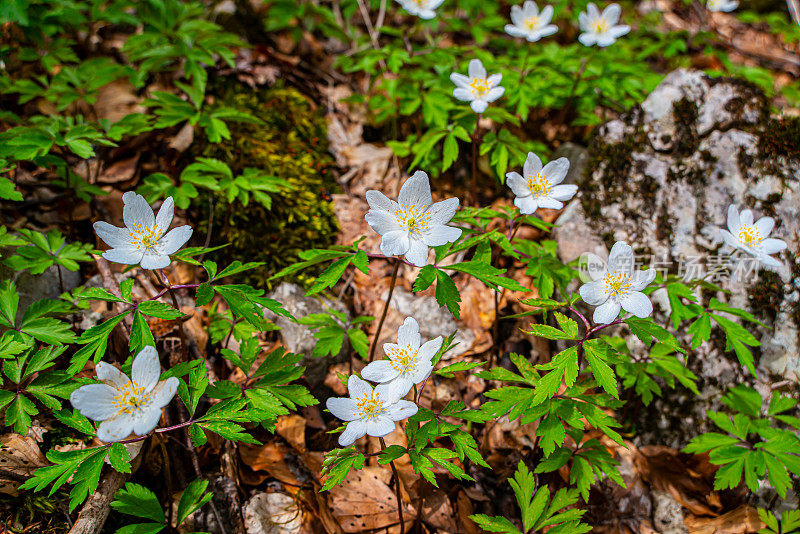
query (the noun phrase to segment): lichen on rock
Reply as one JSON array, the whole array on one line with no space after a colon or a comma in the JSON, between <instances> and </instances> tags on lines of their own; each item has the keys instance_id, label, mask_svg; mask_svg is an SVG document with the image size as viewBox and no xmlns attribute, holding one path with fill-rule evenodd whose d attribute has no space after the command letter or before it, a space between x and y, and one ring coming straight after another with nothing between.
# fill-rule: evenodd
<instances>
[{"instance_id":1,"label":"lichen on rock","mask_svg":"<svg viewBox=\"0 0 800 534\"><path fill-rule=\"evenodd\" d=\"M711 295L754 313L768 326L753 331L763 344L755 352L761 378L798 380L800 369L800 336L798 329L800 284L798 258L800 250L800 135L800 120L768 117L765 95L748 82L729 78L711 78L701 72L681 69L671 72L640 106L600 127L589 148L587 172L578 194L559 220L556 236L563 261L574 260L580 249L596 252L598 238L608 246L616 240L628 241L645 262L677 274L688 259L704 265L720 256L721 244L716 228L725 228L728 205L752 209L757 217L768 215L776 219L774 235L786 241L789 249L778 255L784 266L770 273L764 270L738 282L720 281L732 293ZM657 401L639 417L650 420L658 442L681 447L689 437L704 430L705 410L726 387L743 380L755 383L732 354L724 352L724 335L715 336L694 353L687 364L700 378L701 402L676 392L668 402ZM584 244L578 244L569 228L590 228ZM667 416L658 407L673 406Z\"/></svg>"}]
</instances>

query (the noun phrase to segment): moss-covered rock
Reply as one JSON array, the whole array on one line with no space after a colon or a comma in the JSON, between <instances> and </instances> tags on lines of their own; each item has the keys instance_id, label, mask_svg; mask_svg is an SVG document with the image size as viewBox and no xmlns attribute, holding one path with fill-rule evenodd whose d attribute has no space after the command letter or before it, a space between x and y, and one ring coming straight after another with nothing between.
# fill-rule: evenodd
<instances>
[{"instance_id":1,"label":"moss-covered rock","mask_svg":"<svg viewBox=\"0 0 800 534\"><path fill-rule=\"evenodd\" d=\"M302 250L330 245L334 242L339 227L328 194L337 186L332 174L333 160L328 150L326 125L323 113L312 101L295 89L279 87L265 89L253 88L230 79L221 79L212 83L212 90L220 104L249 112L263 122L259 124L229 123L232 138L218 143L197 145L194 155L215 158L226 162L236 174L251 166L288 181L292 189L285 192L273 194L271 210L253 201L244 207L237 201L229 205L222 192L218 193L213 203L212 243L231 243L226 250L231 259L265 262L267 273L273 273L294 262ZM251 275L249 282L266 286L264 273ZM201 231L207 231L208 219L206 212L200 223ZM198 203L207 209L207 199Z\"/></svg>"}]
</instances>

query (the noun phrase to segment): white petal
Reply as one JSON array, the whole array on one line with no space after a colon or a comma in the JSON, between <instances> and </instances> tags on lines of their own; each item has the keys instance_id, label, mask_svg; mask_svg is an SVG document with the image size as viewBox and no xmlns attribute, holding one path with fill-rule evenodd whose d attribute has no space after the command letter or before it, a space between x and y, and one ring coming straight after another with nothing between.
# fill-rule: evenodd
<instances>
[{"instance_id":1,"label":"white petal","mask_svg":"<svg viewBox=\"0 0 800 534\"><path fill-rule=\"evenodd\" d=\"M380 246L382 254L387 256L402 255L408 252L410 245L410 241L408 233L402 230L396 230L384 234Z\"/></svg>"},{"instance_id":2,"label":"white petal","mask_svg":"<svg viewBox=\"0 0 800 534\"><path fill-rule=\"evenodd\" d=\"M781 251L787 248L787 244L783 240L772 238L767 238L762 241L759 248L759 252L766 255L773 254Z\"/></svg>"},{"instance_id":3,"label":"white petal","mask_svg":"<svg viewBox=\"0 0 800 534\"><path fill-rule=\"evenodd\" d=\"M164 255L169 255L173 254L185 244L190 238L193 232L192 228L188 225L184 225L171 230L158 241L158 245L161 253Z\"/></svg>"},{"instance_id":4,"label":"white petal","mask_svg":"<svg viewBox=\"0 0 800 534\"><path fill-rule=\"evenodd\" d=\"M423 171L417 171L404 183L399 192L398 203L402 205L415 206L419 209L424 209L431 205L432 201L429 179L427 174Z\"/></svg>"},{"instance_id":5,"label":"white petal","mask_svg":"<svg viewBox=\"0 0 800 534\"><path fill-rule=\"evenodd\" d=\"M619 314L621 307L620 303L613 300L609 300L595 309L593 316L594 323L599 324L607 324L613 322Z\"/></svg>"},{"instance_id":6,"label":"white petal","mask_svg":"<svg viewBox=\"0 0 800 534\"><path fill-rule=\"evenodd\" d=\"M327 409L337 418L344 421L352 421L358 418L356 402L349 398L329 398L326 402Z\"/></svg>"},{"instance_id":7,"label":"white petal","mask_svg":"<svg viewBox=\"0 0 800 534\"><path fill-rule=\"evenodd\" d=\"M473 59L469 62L468 69L468 74L471 79L478 78L484 79L488 75L480 60L478 59Z\"/></svg>"},{"instance_id":8,"label":"white petal","mask_svg":"<svg viewBox=\"0 0 800 534\"><path fill-rule=\"evenodd\" d=\"M165 233L172 223L174 210L174 201L172 197L168 197L162 204L156 216L155 222L158 227L156 239Z\"/></svg>"},{"instance_id":9,"label":"white petal","mask_svg":"<svg viewBox=\"0 0 800 534\"><path fill-rule=\"evenodd\" d=\"M635 291L631 291L619 301L623 309L639 318L646 318L652 313L653 307L649 298L641 292Z\"/></svg>"},{"instance_id":10,"label":"white petal","mask_svg":"<svg viewBox=\"0 0 800 534\"><path fill-rule=\"evenodd\" d=\"M131 242L128 228L118 228L104 221L98 221L93 224L95 232L101 240L114 249L118 247L124 248L128 248Z\"/></svg>"},{"instance_id":11,"label":"white petal","mask_svg":"<svg viewBox=\"0 0 800 534\"><path fill-rule=\"evenodd\" d=\"M401 375L386 384L385 397L390 404L398 401L407 395L413 386L412 380L407 375Z\"/></svg>"},{"instance_id":12,"label":"white petal","mask_svg":"<svg viewBox=\"0 0 800 534\"><path fill-rule=\"evenodd\" d=\"M579 42L585 46L591 46L597 43L597 38L595 34L591 33L582 33L578 38Z\"/></svg>"},{"instance_id":13,"label":"white petal","mask_svg":"<svg viewBox=\"0 0 800 534\"><path fill-rule=\"evenodd\" d=\"M727 230L719 230L719 233L725 243L730 246L736 248L741 248L741 244L738 238L737 238Z\"/></svg>"},{"instance_id":14,"label":"white petal","mask_svg":"<svg viewBox=\"0 0 800 534\"><path fill-rule=\"evenodd\" d=\"M526 38L528 36L528 32L526 30L518 28L517 26L511 24L507 24L504 29L506 33L514 37ZM518 7L517 5L512 7Z\"/></svg>"},{"instance_id":15,"label":"white petal","mask_svg":"<svg viewBox=\"0 0 800 534\"><path fill-rule=\"evenodd\" d=\"M511 189L515 196L521 197L528 196L531 194L530 190L527 185L527 181L517 172L510 172L506 174L506 183Z\"/></svg>"},{"instance_id":16,"label":"white petal","mask_svg":"<svg viewBox=\"0 0 800 534\"><path fill-rule=\"evenodd\" d=\"M540 15L539 15L541 23L539 24L546 25L551 21L553 15L554 9L552 5L546 5L541 11Z\"/></svg>"},{"instance_id":17,"label":"white petal","mask_svg":"<svg viewBox=\"0 0 800 534\"><path fill-rule=\"evenodd\" d=\"M582 13L579 13L579 28L584 31L588 29L590 22L591 22L588 14L584 12L580 12Z\"/></svg>"},{"instance_id":18,"label":"white petal","mask_svg":"<svg viewBox=\"0 0 800 534\"><path fill-rule=\"evenodd\" d=\"M621 7L617 4L611 4L605 8L602 15L611 26L615 25L618 21L620 17L621 13Z\"/></svg>"},{"instance_id":19,"label":"white petal","mask_svg":"<svg viewBox=\"0 0 800 534\"><path fill-rule=\"evenodd\" d=\"M760 263L764 265L777 268L782 266L783 264L779 259L771 257L765 254L758 253L756 257Z\"/></svg>"},{"instance_id":20,"label":"white petal","mask_svg":"<svg viewBox=\"0 0 800 534\"><path fill-rule=\"evenodd\" d=\"M152 209L144 197L133 192L128 191L124 194L122 198L124 204L123 209L123 218L127 227L131 229L136 229L138 224L142 227L151 228L155 223L155 217Z\"/></svg>"},{"instance_id":21,"label":"white petal","mask_svg":"<svg viewBox=\"0 0 800 534\"><path fill-rule=\"evenodd\" d=\"M629 33L631 29L631 27L627 25L618 25L613 27L608 31L616 40L620 37Z\"/></svg>"},{"instance_id":22,"label":"white petal","mask_svg":"<svg viewBox=\"0 0 800 534\"><path fill-rule=\"evenodd\" d=\"M596 306L603 304L608 300L608 296L605 291L606 283L604 279L589 282L581 286L579 290L582 299L589 305Z\"/></svg>"},{"instance_id":23,"label":"white petal","mask_svg":"<svg viewBox=\"0 0 800 534\"><path fill-rule=\"evenodd\" d=\"M632 277L630 291L640 291L647 287L656 277L657 273L655 269L648 269L643 271L642 270L634 271Z\"/></svg>"},{"instance_id":24,"label":"white petal","mask_svg":"<svg viewBox=\"0 0 800 534\"><path fill-rule=\"evenodd\" d=\"M418 14L419 17L425 20L429 20L435 18L436 14L432 9L421 9Z\"/></svg>"},{"instance_id":25,"label":"white petal","mask_svg":"<svg viewBox=\"0 0 800 534\"><path fill-rule=\"evenodd\" d=\"M538 200L533 197L529 195L529 196L515 198L514 204L520 209L520 213L524 215L530 215L534 213L538 209L539 205Z\"/></svg>"},{"instance_id":26,"label":"white petal","mask_svg":"<svg viewBox=\"0 0 800 534\"><path fill-rule=\"evenodd\" d=\"M357 400L366 395L370 395L372 393L373 389L369 383L355 375L351 375L348 379L348 392L351 399Z\"/></svg>"},{"instance_id":27,"label":"white petal","mask_svg":"<svg viewBox=\"0 0 800 534\"><path fill-rule=\"evenodd\" d=\"M741 225L738 211L735 205L733 204L729 206L727 214L727 224L729 231L733 234L737 234Z\"/></svg>"},{"instance_id":28,"label":"white petal","mask_svg":"<svg viewBox=\"0 0 800 534\"><path fill-rule=\"evenodd\" d=\"M409 348L413 351L417 350L420 346L421 340L418 323L414 317L407 317L398 329L397 336L397 345L402 348Z\"/></svg>"},{"instance_id":29,"label":"white petal","mask_svg":"<svg viewBox=\"0 0 800 534\"><path fill-rule=\"evenodd\" d=\"M457 73L452 73L450 76L451 81L459 88L468 88L471 82L470 78L464 75Z\"/></svg>"},{"instance_id":30,"label":"white petal","mask_svg":"<svg viewBox=\"0 0 800 534\"><path fill-rule=\"evenodd\" d=\"M501 73L497 73L492 75L488 77L487 82L491 87L497 86L501 81L502 79L502 75Z\"/></svg>"},{"instance_id":31,"label":"white petal","mask_svg":"<svg viewBox=\"0 0 800 534\"><path fill-rule=\"evenodd\" d=\"M161 372L159 357L157 352L154 346L146 346L137 354L133 361L131 371L131 376L132 380L145 389L146 392L150 392L158 382Z\"/></svg>"},{"instance_id":32,"label":"white petal","mask_svg":"<svg viewBox=\"0 0 800 534\"><path fill-rule=\"evenodd\" d=\"M104 382L113 387L125 387L130 380L127 376L114 366L112 364L104 362L99 362L95 367L96 376L100 381Z\"/></svg>"},{"instance_id":33,"label":"white petal","mask_svg":"<svg viewBox=\"0 0 800 534\"><path fill-rule=\"evenodd\" d=\"M515 25L520 25L524 22L525 16L525 9L517 5L513 5L511 8L510 17L512 21Z\"/></svg>"},{"instance_id":34,"label":"white petal","mask_svg":"<svg viewBox=\"0 0 800 534\"><path fill-rule=\"evenodd\" d=\"M133 433L138 436L142 436L147 434L157 427L163 411L159 408L152 407L145 410L140 411L134 414L133 421Z\"/></svg>"},{"instance_id":35,"label":"white petal","mask_svg":"<svg viewBox=\"0 0 800 534\"><path fill-rule=\"evenodd\" d=\"M371 210L378 210L387 211L394 213L399 209L399 205L394 201L391 200L382 193L376 190L368 190L366 193L366 199Z\"/></svg>"},{"instance_id":36,"label":"white petal","mask_svg":"<svg viewBox=\"0 0 800 534\"><path fill-rule=\"evenodd\" d=\"M486 111L488 107L488 103L483 99L476 99L471 102L470 106L474 112L480 114Z\"/></svg>"},{"instance_id":37,"label":"white petal","mask_svg":"<svg viewBox=\"0 0 800 534\"><path fill-rule=\"evenodd\" d=\"M102 255L106 260L117 263L131 265L136 265L142 260L143 254L141 251L135 249L121 248L114 248L104 252Z\"/></svg>"},{"instance_id":38,"label":"white petal","mask_svg":"<svg viewBox=\"0 0 800 534\"><path fill-rule=\"evenodd\" d=\"M484 98L488 102L493 102L500 98L504 94L505 88L501 86L496 86L491 89Z\"/></svg>"},{"instance_id":39,"label":"white petal","mask_svg":"<svg viewBox=\"0 0 800 534\"><path fill-rule=\"evenodd\" d=\"M97 430L97 437L102 441L107 443L120 441L126 438L132 433L134 424L133 417L129 414L125 413L121 413L115 417L106 420L101 423Z\"/></svg>"},{"instance_id":40,"label":"white petal","mask_svg":"<svg viewBox=\"0 0 800 534\"><path fill-rule=\"evenodd\" d=\"M421 361L425 361L430 362L433 358L438 352L442 346L443 340L442 335L428 341L422 345L419 349L418 356Z\"/></svg>"},{"instance_id":41,"label":"white petal","mask_svg":"<svg viewBox=\"0 0 800 534\"><path fill-rule=\"evenodd\" d=\"M382 437L387 435L394 431L395 427L394 421L388 417L382 417L380 416L373 419L365 421L366 433L367 435L375 437Z\"/></svg>"},{"instance_id":42,"label":"white petal","mask_svg":"<svg viewBox=\"0 0 800 534\"><path fill-rule=\"evenodd\" d=\"M369 210L365 216L366 221L374 231L380 235L383 235L389 232L400 230L400 229L396 215L387 211L381 210Z\"/></svg>"},{"instance_id":43,"label":"white petal","mask_svg":"<svg viewBox=\"0 0 800 534\"><path fill-rule=\"evenodd\" d=\"M634 256L632 247L623 241L618 241L613 246L609 254L608 265L608 271L615 271L626 274L629 276L632 274L634 265Z\"/></svg>"},{"instance_id":44,"label":"white petal","mask_svg":"<svg viewBox=\"0 0 800 534\"><path fill-rule=\"evenodd\" d=\"M552 188L550 195L553 198L560 201L565 201L571 199L576 193L578 189L578 186L573 184L569 184L565 185L558 185Z\"/></svg>"},{"instance_id":45,"label":"white petal","mask_svg":"<svg viewBox=\"0 0 800 534\"><path fill-rule=\"evenodd\" d=\"M458 240L462 233L462 229L439 224L429 227L422 235L422 241L429 246L440 246Z\"/></svg>"},{"instance_id":46,"label":"white petal","mask_svg":"<svg viewBox=\"0 0 800 534\"><path fill-rule=\"evenodd\" d=\"M409 248L405 255L405 259L410 263L418 267L422 267L427 264L429 253L428 247L422 239L412 238L409 241Z\"/></svg>"},{"instance_id":47,"label":"white petal","mask_svg":"<svg viewBox=\"0 0 800 534\"><path fill-rule=\"evenodd\" d=\"M360 375L365 379L378 383L383 383L388 382L396 378L400 373L400 371L392 366L391 360L385 359L383 360L373 361L363 368ZM343 418L337 415L341 420Z\"/></svg>"},{"instance_id":48,"label":"white petal","mask_svg":"<svg viewBox=\"0 0 800 534\"><path fill-rule=\"evenodd\" d=\"M592 19L596 19L600 17L601 16L600 12L597 7L593 2L589 2L587 5L587 12L590 18Z\"/></svg>"},{"instance_id":49,"label":"white petal","mask_svg":"<svg viewBox=\"0 0 800 534\"><path fill-rule=\"evenodd\" d=\"M362 437L366 434L366 425L364 421L360 419L355 419L357 420L350 421L345 429L340 435L338 441L339 445L343 447L347 447L353 444L358 439Z\"/></svg>"},{"instance_id":50,"label":"white petal","mask_svg":"<svg viewBox=\"0 0 800 534\"><path fill-rule=\"evenodd\" d=\"M740 213L739 219L742 226L752 226L753 222L753 214L752 210L746 209Z\"/></svg>"},{"instance_id":51,"label":"white petal","mask_svg":"<svg viewBox=\"0 0 800 534\"><path fill-rule=\"evenodd\" d=\"M447 224L454 216L459 206L459 199L454 197L432 204L426 211L426 214L430 217L429 220L431 223L442 224Z\"/></svg>"},{"instance_id":52,"label":"white petal","mask_svg":"<svg viewBox=\"0 0 800 534\"><path fill-rule=\"evenodd\" d=\"M151 270L162 269L170 265L171 261L168 255L145 253L142 257L140 264L141 268Z\"/></svg>"},{"instance_id":53,"label":"white petal","mask_svg":"<svg viewBox=\"0 0 800 534\"><path fill-rule=\"evenodd\" d=\"M538 199L538 203L540 208L553 209L560 209L563 207L563 203L548 195L549 196L543 196Z\"/></svg>"},{"instance_id":54,"label":"white petal","mask_svg":"<svg viewBox=\"0 0 800 534\"><path fill-rule=\"evenodd\" d=\"M388 407L388 416L395 421L398 421L412 416L416 414L418 410L418 406L414 402L406 400L399 400L398 402Z\"/></svg>"},{"instance_id":55,"label":"white petal","mask_svg":"<svg viewBox=\"0 0 800 534\"><path fill-rule=\"evenodd\" d=\"M427 360L423 360L418 363L408 376L412 383L418 384L425 380L429 376L433 369L433 365L431 361Z\"/></svg>"},{"instance_id":56,"label":"white petal","mask_svg":"<svg viewBox=\"0 0 800 534\"><path fill-rule=\"evenodd\" d=\"M568 158L562 157L548 163L542 170L543 173L548 179L552 185L560 184L564 179L568 172L570 164Z\"/></svg>"},{"instance_id":57,"label":"white petal","mask_svg":"<svg viewBox=\"0 0 800 534\"><path fill-rule=\"evenodd\" d=\"M542 171L543 167L541 160L537 155L532 152L529 152L526 158L525 162L523 166L523 172L526 177L537 174Z\"/></svg>"},{"instance_id":58,"label":"white petal","mask_svg":"<svg viewBox=\"0 0 800 534\"><path fill-rule=\"evenodd\" d=\"M162 408L168 405L176 394L179 383L179 380L175 377L170 377L165 380L158 382L150 393L148 397L150 407L154 407L160 410Z\"/></svg>"},{"instance_id":59,"label":"white petal","mask_svg":"<svg viewBox=\"0 0 800 534\"><path fill-rule=\"evenodd\" d=\"M463 88L456 88L453 92L454 97L458 100L468 102L473 100L474 96L473 92L469 89Z\"/></svg>"},{"instance_id":60,"label":"white petal","mask_svg":"<svg viewBox=\"0 0 800 534\"><path fill-rule=\"evenodd\" d=\"M774 227L774 219L770 217L763 217L754 223L754 228L758 231L762 238L768 236L771 232Z\"/></svg>"},{"instance_id":61,"label":"white petal","mask_svg":"<svg viewBox=\"0 0 800 534\"><path fill-rule=\"evenodd\" d=\"M600 47L605 47L609 46L615 42L616 40L611 32L606 32L596 36L597 44Z\"/></svg>"},{"instance_id":62,"label":"white petal","mask_svg":"<svg viewBox=\"0 0 800 534\"><path fill-rule=\"evenodd\" d=\"M82 386L71 393L70 400L72 406L85 416L96 421L101 421L109 418L116 414L118 410L113 404L114 399L117 394L117 390L109 385L103 384L92 384Z\"/></svg>"}]
</instances>

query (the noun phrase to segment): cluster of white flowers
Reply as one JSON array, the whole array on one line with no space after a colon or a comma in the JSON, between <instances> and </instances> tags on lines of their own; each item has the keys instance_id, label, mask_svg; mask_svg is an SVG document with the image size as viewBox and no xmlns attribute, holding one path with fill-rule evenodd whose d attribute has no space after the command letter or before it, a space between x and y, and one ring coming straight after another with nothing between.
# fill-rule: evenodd
<instances>
[{"instance_id":1,"label":"cluster of white flowers","mask_svg":"<svg viewBox=\"0 0 800 534\"><path fill-rule=\"evenodd\" d=\"M412 317L408 317L398 330L396 344L388 343L383 346L387 359L369 363L361 372L362 378L378 383L374 389L369 383L355 375L351 375L348 380L349 397L329 398L325 405L333 415L348 423L338 441L341 446L346 447L365 435L380 437L390 434L395 429L395 422L412 416L418 412L417 403L403 399L415 384L423 383L433 370L432 360L441 348L443 340L439 337L422 344L418 322Z\"/></svg>"},{"instance_id":2,"label":"cluster of white flowers","mask_svg":"<svg viewBox=\"0 0 800 534\"><path fill-rule=\"evenodd\" d=\"M177 391L178 381L174 376L159 382L161 371L157 350L152 346L147 346L139 352L133 360L130 378L109 363L99 362L95 368L97 378L103 383L84 385L72 392L70 399L72 406L84 416L96 421L102 421L97 430L97 437L104 442L115 442L125 439L132 433L139 436L146 435L155 428L162 414L162 408L170 402Z\"/></svg>"}]
</instances>

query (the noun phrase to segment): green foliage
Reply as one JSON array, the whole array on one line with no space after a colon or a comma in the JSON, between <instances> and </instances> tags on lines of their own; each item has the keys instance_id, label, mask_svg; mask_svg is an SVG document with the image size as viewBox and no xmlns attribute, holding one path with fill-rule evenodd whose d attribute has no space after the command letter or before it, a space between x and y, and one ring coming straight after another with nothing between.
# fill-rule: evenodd
<instances>
[{"instance_id":1,"label":"green foliage","mask_svg":"<svg viewBox=\"0 0 800 534\"><path fill-rule=\"evenodd\" d=\"M781 514L780 522L772 512L764 509L758 509L759 518L766 524L766 527L758 531L759 534L795 534L800 532L800 511L796 510L784 510Z\"/></svg>"},{"instance_id":2,"label":"green foliage","mask_svg":"<svg viewBox=\"0 0 800 534\"><path fill-rule=\"evenodd\" d=\"M156 534L168 527L167 521L161 505L157 497L152 491L141 485L129 482L115 494L115 500L109 505L120 513L147 520L149 522L133 524L122 527L115 532L118 534ZM181 495L176 512L176 525L181 525L188 516L208 502L214 496L207 490L208 480L193 480Z\"/></svg>"},{"instance_id":3,"label":"green foliage","mask_svg":"<svg viewBox=\"0 0 800 534\"><path fill-rule=\"evenodd\" d=\"M715 475L715 489L735 488L739 485L743 477L748 489L756 492L760 480L766 478L782 498L786 498L786 492L791 486L790 473L800 477L800 456L797 451L800 441L795 431L800 430L800 419L787 413L795 408L798 400L776 393L772 397L766 412L762 417L762 398L756 390L742 385L737 385L729 390L721 400L735 413L731 416L710 410L707 415L724 433L713 432L702 434L691 441L683 451L693 453L708 452L711 463L720 466Z\"/></svg>"},{"instance_id":4,"label":"green foliage","mask_svg":"<svg viewBox=\"0 0 800 534\"><path fill-rule=\"evenodd\" d=\"M522 529L517 528L507 517L492 517L482 514L473 515L469 517L486 531L513 534L521 534L538 531L543 528L550 527L547 531L560 534L589 532L591 527L579 522L586 511L571 507L578 502L578 495L576 490L561 488L551 497L550 489L546 486L536 488L536 478L521 460L513 477L509 482L513 489L520 509Z\"/></svg>"}]
</instances>

